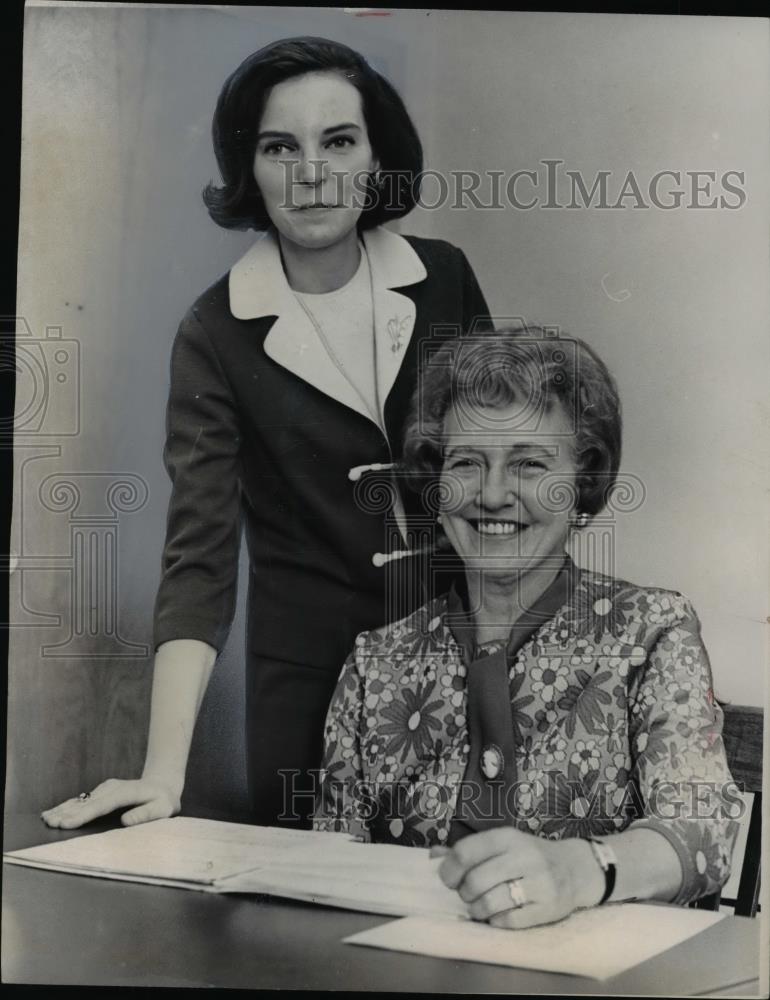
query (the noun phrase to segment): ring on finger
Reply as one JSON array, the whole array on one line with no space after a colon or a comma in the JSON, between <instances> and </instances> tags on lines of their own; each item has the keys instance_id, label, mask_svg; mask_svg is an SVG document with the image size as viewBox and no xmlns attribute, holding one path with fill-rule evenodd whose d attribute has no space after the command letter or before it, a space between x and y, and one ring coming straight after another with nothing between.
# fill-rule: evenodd
<instances>
[{"instance_id":1,"label":"ring on finger","mask_svg":"<svg viewBox=\"0 0 770 1000\"><path fill-rule=\"evenodd\" d=\"M520 884L519 880L509 880L507 884L508 891L513 908L518 909L524 907L528 902L528 898L526 892Z\"/></svg>"},{"instance_id":2,"label":"ring on finger","mask_svg":"<svg viewBox=\"0 0 770 1000\"><path fill-rule=\"evenodd\" d=\"M87 792L82 792L77 796L78 802L83 802L87 801L90 797L92 793L85 791Z\"/></svg>"}]
</instances>

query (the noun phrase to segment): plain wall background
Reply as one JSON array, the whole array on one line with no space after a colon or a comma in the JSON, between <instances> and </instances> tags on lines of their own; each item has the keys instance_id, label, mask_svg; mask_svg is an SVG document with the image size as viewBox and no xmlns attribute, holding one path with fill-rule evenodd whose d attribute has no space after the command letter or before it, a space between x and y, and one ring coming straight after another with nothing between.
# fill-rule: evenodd
<instances>
[{"instance_id":1,"label":"plain wall background","mask_svg":"<svg viewBox=\"0 0 770 1000\"><path fill-rule=\"evenodd\" d=\"M179 319L193 299L244 252L254 235L221 231L210 222L199 195L206 181L218 177L209 136L212 109L226 77L247 54L276 38L307 33L334 38L360 49L399 88L424 140L427 167L437 170L540 170L543 158L559 158L590 181L599 170L611 170L611 203L630 169L644 185L658 170L745 170L746 204L739 210L494 210L418 209L397 226L400 231L450 240L465 249L494 312L563 327L594 345L618 377L625 415L624 469L644 480L647 498L639 510L616 520L617 571L635 582L673 587L689 595L700 614L720 697L738 703L763 704L768 602L767 488L768 262L768 25L750 20L407 11L366 18L334 9L84 8L29 7L26 13L19 310L33 334L26 351L50 377L40 389L21 357L18 409L38 389L45 394L43 424L18 433L12 590L7 806L36 811L110 776L134 776L144 758L151 657L134 646L121 658L96 629L67 659L41 647L67 640L73 602L72 512L41 499L47 477L56 475L80 485L135 477L146 486L147 500L117 518L118 629L124 642L149 646L169 487L161 459L170 349ZM188 801L237 808L243 803L242 698L243 602L227 648L216 668L195 737L188 775ZM51 325L80 345L80 373L57 384L53 347L39 343ZM88 609L98 605L103 581L76 599ZM81 415L77 434L57 433L72 421L73 398Z\"/></svg>"}]
</instances>

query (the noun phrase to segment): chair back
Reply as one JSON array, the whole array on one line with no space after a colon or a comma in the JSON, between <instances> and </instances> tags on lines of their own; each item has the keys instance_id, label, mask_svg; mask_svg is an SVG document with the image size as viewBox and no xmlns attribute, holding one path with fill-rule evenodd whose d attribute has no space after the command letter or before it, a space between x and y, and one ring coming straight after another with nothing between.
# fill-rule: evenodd
<instances>
[{"instance_id":1,"label":"chair back","mask_svg":"<svg viewBox=\"0 0 770 1000\"><path fill-rule=\"evenodd\" d=\"M735 915L755 917L757 910L760 884L763 736L763 710L757 707L724 705L724 726L723 733L728 763L732 776L745 792L754 793L744 856L735 907Z\"/></svg>"},{"instance_id":2,"label":"chair back","mask_svg":"<svg viewBox=\"0 0 770 1000\"><path fill-rule=\"evenodd\" d=\"M700 908L717 910L721 904L733 905L736 915L753 917L757 914L760 882L763 731L763 712L761 708L720 703L724 716L723 735L728 765L733 778L743 792L754 794L737 896L735 900L722 897L716 893L699 900L696 905Z\"/></svg>"},{"instance_id":3,"label":"chair back","mask_svg":"<svg viewBox=\"0 0 770 1000\"><path fill-rule=\"evenodd\" d=\"M763 726L763 712L761 708L723 704L724 720L723 735L728 763L732 776L745 792L762 793Z\"/></svg>"}]
</instances>

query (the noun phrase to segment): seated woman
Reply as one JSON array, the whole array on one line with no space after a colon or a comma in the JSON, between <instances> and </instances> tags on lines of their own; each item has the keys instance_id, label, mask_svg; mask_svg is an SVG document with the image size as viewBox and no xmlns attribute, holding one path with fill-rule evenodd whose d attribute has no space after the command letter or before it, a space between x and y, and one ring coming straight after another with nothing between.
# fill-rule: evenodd
<instances>
[{"instance_id":1,"label":"seated woman","mask_svg":"<svg viewBox=\"0 0 770 1000\"><path fill-rule=\"evenodd\" d=\"M574 910L612 900L649 899L685 903L716 890L727 880L740 807L726 762L709 663L693 608L684 596L579 568L564 554L571 532L585 526L602 509L615 484L621 453L621 408L612 375L586 343L521 328L454 340L427 365L413 403L404 452L407 473L432 479L428 487L440 496L439 522L463 569L451 590L401 621L359 635L340 677L327 719L321 789L314 822L316 829L346 830L373 841L435 847L444 883L458 891L474 918L513 929L558 920Z\"/></svg>"}]
</instances>

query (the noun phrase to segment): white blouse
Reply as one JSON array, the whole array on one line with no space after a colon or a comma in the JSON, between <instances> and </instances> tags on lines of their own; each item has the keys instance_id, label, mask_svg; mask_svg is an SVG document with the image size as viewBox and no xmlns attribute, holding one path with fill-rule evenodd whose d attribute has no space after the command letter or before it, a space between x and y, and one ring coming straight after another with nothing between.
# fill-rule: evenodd
<instances>
[{"instance_id":1,"label":"white blouse","mask_svg":"<svg viewBox=\"0 0 770 1000\"><path fill-rule=\"evenodd\" d=\"M383 429L377 390L373 303L370 270L367 254L362 245L359 267L349 281L338 289L324 293L293 292L310 319L322 345L332 361L359 394L373 421Z\"/></svg>"}]
</instances>

